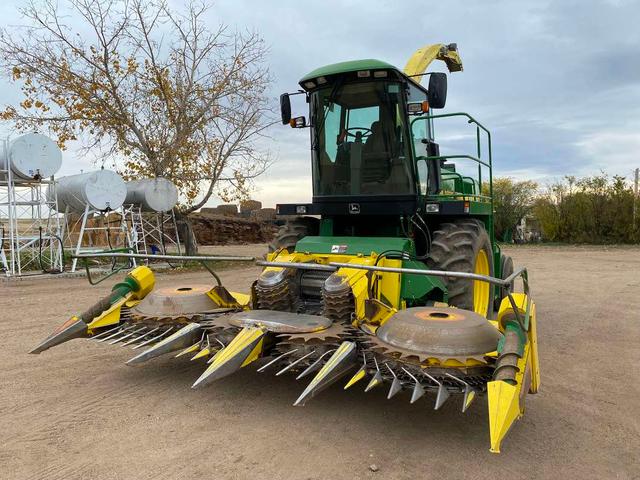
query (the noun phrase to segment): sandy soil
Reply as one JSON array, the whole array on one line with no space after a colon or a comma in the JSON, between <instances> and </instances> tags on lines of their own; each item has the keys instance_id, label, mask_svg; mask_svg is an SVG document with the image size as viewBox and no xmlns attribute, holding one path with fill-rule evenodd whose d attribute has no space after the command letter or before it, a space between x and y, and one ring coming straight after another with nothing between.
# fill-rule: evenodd
<instances>
[{"instance_id":1,"label":"sandy soil","mask_svg":"<svg viewBox=\"0 0 640 480\"><path fill-rule=\"evenodd\" d=\"M301 409L290 406L304 386L290 377L282 378L259 374L250 368L200 391L188 388L204 368L201 363L162 357L136 368L123 365L132 354L130 349L75 340L35 357L25 353L67 317L89 305L110 287L91 287L82 279L40 280L0 283L0 386L0 479L138 479L167 478L264 479L423 479L554 478L577 479L640 478L640 373L640 249L527 247L508 250L518 264L528 265L538 312L543 385L540 394L528 397L528 411L504 443L502 455L489 454L486 399L477 400L466 414L460 414L458 402L450 401L438 413L431 409L432 398L410 406L406 395L388 401L382 389L365 394L360 387L343 392L341 386L330 389ZM223 271L223 279L232 288L246 288L255 275L255 267ZM159 284L193 281L209 283L207 272L160 275ZM233 248L233 253L261 254L262 245ZM212 251L229 253L229 247L217 247ZM376 473L370 470L371 463L380 467Z\"/></svg>"}]
</instances>

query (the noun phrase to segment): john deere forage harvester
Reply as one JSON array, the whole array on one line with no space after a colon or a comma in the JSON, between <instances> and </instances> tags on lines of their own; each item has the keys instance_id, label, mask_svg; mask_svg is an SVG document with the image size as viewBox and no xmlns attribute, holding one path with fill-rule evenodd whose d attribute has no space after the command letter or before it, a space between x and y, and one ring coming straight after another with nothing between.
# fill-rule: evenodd
<instances>
[{"instance_id":1,"label":"john deere forage harvester","mask_svg":"<svg viewBox=\"0 0 640 480\"><path fill-rule=\"evenodd\" d=\"M510 258L502 254L494 238L490 131L466 113L434 113L446 105L447 74L425 72L432 60L443 60L451 73L463 69L456 45L432 45L416 51L403 71L379 60L362 60L333 64L314 70L300 79L300 94L309 104L309 117L291 118L290 94L281 95L282 123L310 130L313 189L313 203L277 205L277 213L289 219L272 244L266 261L256 262L264 268L248 294L230 292L223 285L187 285L153 289L153 275L146 266L134 270L91 310L73 317L32 352L37 353L72 338L87 337L100 342L125 345L140 352L127 363L134 365L169 352L207 362L207 367L192 386L201 387L256 361L260 372L291 373L310 382L294 403L301 406L324 388L343 378L345 390L361 382L367 391L385 386L388 399L405 390L410 403L432 396L436 411L453 395L460 396L463 413L478 396L487 397L491 451L497 452L510 427L523 413L526 394L537 392L540 382L536 337L536 313L524 268L515 272ZM478 140L474 152L442 155L434 135L434 126L445 119L461 119L470 124ZM513 293L513 282L522 276L524 293ZM420 78L429 75L428 88L421 86Z\"/></svg>"}]
</instances>

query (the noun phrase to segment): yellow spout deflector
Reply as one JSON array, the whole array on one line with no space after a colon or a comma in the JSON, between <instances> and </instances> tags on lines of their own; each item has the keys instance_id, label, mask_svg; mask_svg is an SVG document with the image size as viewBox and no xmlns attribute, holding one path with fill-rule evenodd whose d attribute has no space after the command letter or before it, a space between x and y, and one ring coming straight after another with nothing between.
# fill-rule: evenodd
<instances>
[{"instance_id":1,"label":"yellow spout deflector","mask_svg":"<svg viewBox=\"0 0 640 480\"><path fill-rule=\"evenodd\" d=\"M418 49L410 58L404 68L404 73L409 76L423 74L434 60L440 60L445 62L450 72L457 72L463 70L463 65L455 44L431 44Z\"/></svg>"}]
</instances>

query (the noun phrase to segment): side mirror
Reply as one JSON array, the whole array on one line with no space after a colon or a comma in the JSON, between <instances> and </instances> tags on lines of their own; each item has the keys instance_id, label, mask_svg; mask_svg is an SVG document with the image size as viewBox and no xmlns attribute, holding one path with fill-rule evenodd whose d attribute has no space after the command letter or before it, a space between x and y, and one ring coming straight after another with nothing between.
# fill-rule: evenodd
<instances>
[{"instance_id":1,"label":"side mirror","mask_svg":"<svg viewBox=\"0 0 640 480\"><path fill-rule=\"evenodd\" d=\"M430 75L428 87L428 95L429 107L438 109L444 107L446 102L447 92L447 74L439 72L435 72Z\"/></svg>"},{"instance_id":2,"label":"side mirror","mask_svg":"<svg viewBox=\"0 0 640 480\"><path fill-rule=\"evenodd\" d=\"M289 94L285 93L280 95L280 101L281 119L283 125L289 124L291 119L291 104Z\"/></svg>"}]
</instances>

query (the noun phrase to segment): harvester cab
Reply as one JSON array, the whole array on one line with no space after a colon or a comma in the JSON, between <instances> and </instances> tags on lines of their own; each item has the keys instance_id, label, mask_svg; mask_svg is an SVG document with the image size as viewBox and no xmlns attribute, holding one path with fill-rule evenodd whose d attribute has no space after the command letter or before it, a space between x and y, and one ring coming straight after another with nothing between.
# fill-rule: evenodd
<instances>
[{"instance_id":1,"label":"harvester cab","mask_svg":"<svg viewBox=\"0 0 640 480\"><path fill-rule=\"evenodd\" d=\"M71 339L81 337L142 350L127 363L135 365L170 352L208 362L206 368L193 386L199 388L257 361L259 372L291 373L311 380L294 404L302 405L327 387L346 376L345 390L366 379L365 392L386 384L389 399L405 391L411 404L431 393L436 411L452 396L459 396L464 413L478 396L487 395L491 450L496 453L512 424L523 415L526 393L536 393L540 383L537 347L535 306L530 297L526 269L514 269L511 259L502 254L493 236L491 137L488 130L467 113L433 113L446 105L447 77L445 73L424 73L433 60L443 60L451 73L463 69L455 44L425 46L413 55L403 71L377 59L342 62L317 69L300 79L301 92L310 107L308 117L291 117L290 93L281 96L282 122L296 128L310 128L313 202L276 206L283 223L266 259L249 259L264 267L248 293L227 291L213 271L216 285L177 285L157 289L148 267L138 267L90 310L72 317L32 352L38 353ZM436 123L444 118L461 119L475 130L476 151L442 155L433 130ZM229 257L171 257L184 260L234 260ZM515 279L522 278L523 293L514 292ZM427 89L420 84L424 76L430 77ZM114 257L137 257L127 253L113 253Z\"/></svg>"},{"instance_id":2,"label":"harvester cab","mask_svg":"<svg viewBox=\"0 0 640 480\"><path fill-rule=\"evenodd\" d=\"M435 269L450 269L506 278L513 272L511 260L502 256L493 234L492 179L490 133L479 123L466 113L435 114L434 110L445 107L447 92L447 74L438 72L424 72L433 60L443 60L451 72L462 71L462 63L455 44L429 46L417 51L402 72L386 62L371 59L333 64L312 71L300 80L301 90L296 94L305 95L309 108L309 121L304 117L291 118L290 94L283 94L280 99L282 122L295 128L310 127L313 199L311 204L282 204L277 206L277 214L285 216L307 216L288 220L271 248L295 251L298 241L304 241L298 248L317 253L308 243L328 243L334 250L356 239L367 238L378 245L377 251L387 257L419 261ZM444 301L486 316L499 307L504 292L487 284L476 284L474 289L452 285L461 281L449 279L444 289L438 284L431 286L440 291L422 292L421 298L402 298L414 305L430 300ZM476 150L473 154L442 155L434 134L434 124L441 119L458 117L475 126ZM390 249L385 238L408 238L407 250ZM451 256L452 241L463 237L469 248L458 249L459 255ZM429 77L428 88L421 86L421 78Z\"/></svg>"}]
</instances>

